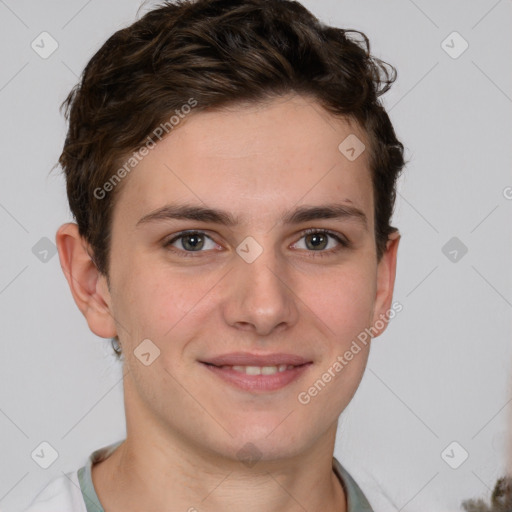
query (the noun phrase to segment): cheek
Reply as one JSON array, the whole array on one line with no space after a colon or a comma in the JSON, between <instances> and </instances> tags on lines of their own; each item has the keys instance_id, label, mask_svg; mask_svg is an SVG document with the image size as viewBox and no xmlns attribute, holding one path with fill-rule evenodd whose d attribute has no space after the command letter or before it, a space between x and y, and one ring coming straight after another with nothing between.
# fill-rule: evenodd
<instances>
[{"instance_id":1,"label":"cheek","mask_svg":"<svg viewBox=\"0 0 512 512\"><path fill-rule=\"evenodd\" d=\"M127 273L118 276L119 282L117 297L120 316L125 319L132 343L136 343L145 338L153 339L158 345L163 347L167 340L174 339L173 347L179 348L177 333L185 337L187 328L201 325L200 318L209 302L209 292L219 280L219 276L215 273L202 273L178 272L161 265L150 265L146 261L132 264L132 268L138 268L137 272Z\"/></svg>"},{"instance_id":2,"label":"cheek","mask_svg":"<svg viewBox=\"0 0 512 512\"><path fill-rule=\"evenodd\" d=\"M375 285L371 269L352 266L334 270L316 278L308 284L309 293L305 296L309 297L307 304L329 329L330 335L335 336L337 340L347 341L369 326L372 316L375 294L374 295Z\"/></svg>"}]
</instances>

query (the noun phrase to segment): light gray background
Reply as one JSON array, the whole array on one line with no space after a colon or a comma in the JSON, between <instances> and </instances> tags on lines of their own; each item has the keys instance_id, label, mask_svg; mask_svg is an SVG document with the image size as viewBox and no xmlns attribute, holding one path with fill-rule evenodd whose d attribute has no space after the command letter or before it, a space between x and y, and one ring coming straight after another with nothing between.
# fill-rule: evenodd
<instances>
[{"instance_id":1,"label":"light gray background","mask_svg":"<svg viewBox=\"0 0 512 512\"><path fill-rule=\"evenodd\" d=\"M335 454L352 473L378 511L456 511L464 498L490 496L490 488L505 469L506 428L510 412L512 273L512 188L512 87L511 0L445 1L408 0L372 1L308 0L303 3L328 24L365 31L375 54L399 68L399 80L384 98L398 135L406 147L409 164L400 183L394 222L401 230L395 297L405 308L373 344L368 369L356 396L342 417ZM0 299L2 341L0 363L0 509L19 512L51 478L80 467L92 450L122 438L125 434L120 367L111 354L109 342L92 335L73 301L56 255L43 262L31 251L43 236L53 241L57 227L70 218L60 169L48 174L61 152L66 126L58 108L92 55L112 33L135 20L139 0L123 0L0 0L0 109L1 170L0 207L1 242ZM60 453L56 462L44 471L31 459L31 452L44 440ZM43 30L49 32L60 46L48 59L42 59L30 46ZM470 454L458 470L449 467L440 454L454 440ZM440 45L455 30L469 43L469 48L455 60ZM441 250L454 235L467 247L468 253L454 263ZM448 39L455 52L461 43Z\"/></svg>"}]
</instances>

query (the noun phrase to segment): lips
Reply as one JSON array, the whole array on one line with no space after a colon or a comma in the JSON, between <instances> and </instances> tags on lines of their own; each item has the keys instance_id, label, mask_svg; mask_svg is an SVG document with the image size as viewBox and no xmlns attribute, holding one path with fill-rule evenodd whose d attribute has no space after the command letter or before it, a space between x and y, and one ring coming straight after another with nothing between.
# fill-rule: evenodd
<instances>
[{"instance_id":1,"label":"lips","mask_svg":"<svg viewBox=\"0 0 512 512\"><path fill-rule=\"evenodd\" d=\"M252 368L255 370L259 367L252 366L250 367L239 367L226 365L220 366L204 363L204 368L221 381L239 390L252 393L261 393L274 392L284 388L302 377L305 372L307 372L312 363L295 366L289 366L283 371L275 371L275 367L261 367L264 368L272 369L272 373L266 374L259 372L255 374L251 372L247 374L247 369Z\"/></svg>"},{"instance_id":2,"label":"lips","mask_svg":"<svg viewBox=\"0 0 512 512\"><path fill-rule=\"evenodd\" d=\"M253 393L276 391L290 384L298 379L306 372L313 362L301 356L292 354L278 353L264 355L241 352L237 352L209 358L200 362L211 372L225 382L239 389Z\"/></svg>"},{"instance_id":3,"label":"lips","mask_svg":"<svg viewBox=\"0 0 512 512\"><path fill-rule=\"evenodd\" d=\"M202 361L203 363L219 367L226 366L240 366L261 367L280 366L284 365L289 366L300 366L313 362L299 355L280 353L276 353L263 355L261 354L254 354L243 352L235 352L218 356L212 357Z\"/></svg>"}]
</instances>

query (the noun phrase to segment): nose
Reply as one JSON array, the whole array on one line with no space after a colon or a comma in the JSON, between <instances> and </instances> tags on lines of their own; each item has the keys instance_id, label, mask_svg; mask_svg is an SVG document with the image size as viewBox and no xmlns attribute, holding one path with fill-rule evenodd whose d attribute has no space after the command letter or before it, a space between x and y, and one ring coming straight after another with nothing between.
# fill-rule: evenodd
<instances>
[{"instance_id":1,"label":"nose","mask_svg":"<svg viewBox=\"0 0 512 512\"><path fill-rule=\"evenodd\" d=\"M297 297L293 291L293 285L285 262L271 249L265 249L251 264L241 257L236 256L233 269L228 274L224 287L223 315L227 324L240 330L251 331L260 336L267 336L272 333L287 329L295 325L299 317L299 312L297 308Z\"/></svg>"}]
</instances>

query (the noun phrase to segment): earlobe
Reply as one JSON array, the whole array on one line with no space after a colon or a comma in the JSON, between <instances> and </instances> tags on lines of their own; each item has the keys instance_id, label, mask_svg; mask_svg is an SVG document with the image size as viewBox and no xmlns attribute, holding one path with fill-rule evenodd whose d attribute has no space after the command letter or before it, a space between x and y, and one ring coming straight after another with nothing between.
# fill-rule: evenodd
<instances>
[{"instance_id":1,"label":"earlobe","mask_svg":"<svg viewBox=\"0 0 512 512\"><path fill-rule=\"evenodd\" d=\"M90 248L84 239L79 235L78 226L74 223L66 223L59 228L56 234L56 243L58 250L61 267L64 273L76 304L86 319L90 329L97 335L104 338L113 338L117 333L111 309L111 299L106 282L106 277L99 272L90 255Z\"/></svg>"},{"instance_id":2,"label":"earlobe","mask_svg":"<svg viewBox=\"0 0 512 512\"><path fill-rule=\"evenodd\" d=\"M374 334L374 338L380 335L385 331L390 315L390 311L392 303L396 271L398 246L401 238L400 232L396 231L388 235L388 240L386 244L386 250L378 264L377 275L377 284L374 313L372 325Z\"/></svg>"}]
</instances>

